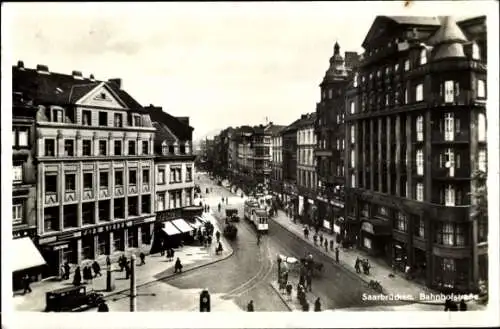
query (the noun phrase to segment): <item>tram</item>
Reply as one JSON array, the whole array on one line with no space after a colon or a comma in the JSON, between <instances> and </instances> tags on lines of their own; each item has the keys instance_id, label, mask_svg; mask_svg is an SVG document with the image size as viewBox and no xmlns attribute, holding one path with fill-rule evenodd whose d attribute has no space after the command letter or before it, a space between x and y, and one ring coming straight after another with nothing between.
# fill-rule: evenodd
<instances>
[{"instance_id":1,"label":"tram","mask_svg":"<svg viewBox=\"0 0 500 329\"><path fill-rule=\"evenodd\" d=\"M257 230L261 233L268 233L268 214L266 210L261 208L258 201L253 199L245 201L244 206L244 215L245 219L251 221Z\"/></svg>"}]
</instances>

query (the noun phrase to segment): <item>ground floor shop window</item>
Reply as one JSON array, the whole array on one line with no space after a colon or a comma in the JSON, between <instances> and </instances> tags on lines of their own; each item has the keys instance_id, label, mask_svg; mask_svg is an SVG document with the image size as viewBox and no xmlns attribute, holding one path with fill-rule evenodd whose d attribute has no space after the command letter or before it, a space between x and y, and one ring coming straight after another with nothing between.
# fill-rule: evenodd
<instances>
[{"instance_id":1,"label":"ground floor shop window","mask_svg":"<svg viewBox=\"0 0 500 329\"><path fill-rule=\"evenodd\" d=\"M468 259L458 259L435 257L436 262L437 266L436 284L441 287L445 288L454 289L466 288L468 284L468 278L469 266Z\"/></svg>"},{"instance_id":2,"label":"ground floor shop window","mask_svg":"<svg viewBox=\"0 0 500 329\"><path fill-rule=\"evenodd\" d=\"M98 235L98 255L108 255L109 253L108 243L109 239L109 234L102 234Z\"/></svg>"},{"instance_id":3,"label":"ground floor shop window","mask_svg":"<svg viewBox=\"0 0 500 329\"><path fill-rule=\"evenodd\" d=\"M137 229L135 228L131 228L129 229L128 230L128 247L131 248L136 248L138 247L137 240Z\"/></svg>"},{"instance_id":4,"label":"ground floor shop window","mask_svg":"<svg viewBox=\"0 0 500 329\"><path fill-rule=\"evenodd\" d=\"M151 244L151 232L150 225L148 224L141 226L141 231L142 243L145 244Z\"/></svg>"},{"instance_id":5,"label":"ground floor shop window","mask_svg":"<svg viewBox=\"0 0 500 329\"><path fill-rule=\"evenodd\" d=\"M124 251L124 245L123 232L114 232L113 244L115 252L116 251Z\"/></svg>"},{"instance_id":6,"label":"ground floor shop window","mask_svg":"<svg viewBox=\"0 0 500 329\"><path fill-rule=\"evenodd\" d=\"M92 236L87 236L83 238L82 239L82 258L85 259L93 259L94 257L94 237Z\"/></svg>"},{"instance_id":7,"label":"ground floor shop window","mask_svg":"<svg viewBox=\"0 0 500 329\"><path fill-rule=\"evenodd\" d=\"M71 264L73 264L77 263L77 248L76 241L68 242L68 246L63 249L62 250L62 259L63 263L67 262Z\"/></svg>"}]
</instances>

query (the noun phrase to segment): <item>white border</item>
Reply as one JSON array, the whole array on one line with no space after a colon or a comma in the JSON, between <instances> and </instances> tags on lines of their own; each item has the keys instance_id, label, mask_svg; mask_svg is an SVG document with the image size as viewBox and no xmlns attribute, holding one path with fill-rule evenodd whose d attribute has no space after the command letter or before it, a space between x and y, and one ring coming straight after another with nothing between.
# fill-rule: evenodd
<instances>
[{"instance_id":1,"label":"white border","mask_svg":"<svg viewBox=\"0 0 500 329\"><path fill-rule=\"evenodd\" d=\"M499 225L499 172L498 161L499 157L498 72L498 3L493 1L447 1L419 2L412 1L409 8L404 8L402 2L307 2L285 3L193 3L183 4L105 3L39 4L31 3L19 4L3 3L2 14L2 113L2 152L2 231L2 288L3 322L7 328L59 328L159 328L174 327L195 328L199 327L214 328L241 327L383 327L492 326L498 325L498 279ZM9 51L13 35L7 32L16 9L32 10L35 5L47 9L39 15L55 10L77 9L84 15L107 15L132 9L135 13L146 12L150 15L164 7L173 6L183 6L186 11L218 9L229 10L233 7L241 7L263 15L295 13L310 10L331 11L333 21L338 17L352 16L352 28L356 28L356 19L362 19L362 15L439 15L472 16L487 15L488 37L488 151L489 175L488 179L489 197L489 254L490 300L488 310L483 312L448 313L442 312L391 312L363 312L362 316L357 314L336 312L314 313L212 313L156 312L108 314L99 313L83 318L81 314L53 314L12 312L11 274L9 267L11 257L15 257L15 250L9 250L11 235L11 174L8 169L11 165L11 67L17 59L10 58Z\"/></svg>"}]
</instances>

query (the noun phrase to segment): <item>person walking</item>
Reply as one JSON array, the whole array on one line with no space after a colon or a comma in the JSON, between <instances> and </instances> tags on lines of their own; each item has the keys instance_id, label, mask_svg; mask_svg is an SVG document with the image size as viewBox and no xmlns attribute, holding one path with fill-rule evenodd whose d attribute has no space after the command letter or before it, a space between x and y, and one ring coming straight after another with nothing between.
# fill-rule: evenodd
<instances>
[{"instance_id":1,"label":"person walking","mask_svg":"<svg viewBox=\"0 0 500 329\"><path fill-rule=\"evenodd\" d=\"M97 310L97 312L109 312L109 308L107 304L106 304L104 300L101 299L99 302Z\"/></svg>"},{"instance_id":2,"label":"person walking","mask_svg":"<svg viewBox=\"0 0 500 329\"><path fill-rule=\"evenodd\" d=\"M337 246L335 249L335 259L338 264L339 261L339 249Z\"/></svg>"},{"instance_id":3,"label":"person walking","mask_svg":"<svg viewBox=\"0 0 500 329\"><path fill-rule=\"evenodd\" d=\"M127 260L124 267L125 267L126 278L124 278L128 280L130 277L131 271L130 262Z\"/></svg>"},{"instance_id":4,"label":"person walking","mask_svg":"<svg viewBox=\"0 0 500 329\"><path fill-rule=\"evenodd\" d=\"M79 266L77 266L75 270L74 275L73 282L72 282L74 286L80 286L81 284L82 277L81 275L81 271Z\"/></svg>"},{"instance_id":5,"label":"person walking","mask_svg":"<svg viewBox=\"0 0 500 329\"><path fill-rule=\"evenodd\" d=\"M318 237L317 234L314 234L313 239L315 247L316 245L317 247L317 241Z\"/></svg>"},{"instance_id":6,"label":"person walking","mask_svg":"<svg viewBox=\"0 0 500 329\"><path fill-rule=\"evenodd\" d=\"M23 278L22 280L23 288L23 295L25 295L27 293L31 293L32 291L31 286L30 288L31 280L31 279L27 273Z\"/></svg>"},{"instance_id":7,"label":"person walking","mask_svg":"<svg viewBox=\"0 0 500 329\"><path fill-rule=\"evenodd\" d=\"M323 240L324 240L322 233L320 233L319 238L320 242L320 246L324 245L323 244Z\"/></svg>"},{"instance_id":8,"label":"person walking","mask_svg":"<svg viewBox=\"0 0 500 329\"><path fill-rule=\"evenodd\" d=\"M307 276L306 277L307 289L310 293L312 290L312 276L309 272Z\"/></svg>"},{"instance_id":9,"label":"person walking","mask_svg":"<svg viewBox=\"0 0 500 329\"><path fill-rule=\"evenodd\" d=\"M467 305L464 300L465 299L461 299L460 301L459 308L460 311L467 311ZM31 288L30 291L31 293Z\"/></svg>"},{"instance_id":10,"label":"person walking","mask_svg":"<svg viewBox=\"0 0 500 329\"><path fill-rule=\"evenodd\" d=\"M361 269L360 267L361 259L360 261L359 257L357 257L355 263L354 268L355 266L356 273L360 274L361 273Z\"/></svg>"},{"instance_id":11,"label":"person walking","mask_svg":"<svg viewBox=\"0 0 500 329\"><path fill-rule=\"evenodd\" d=\"M254 309L253 300L249 300L251 301L247 304L247 312L254 312Z\"/></svg>"},{"instance_id":12,"label":"person walking","mask_svg":"<svg viewBox=\"0 0 500 329\"><path fill-rule=\"evenodd\" d=\"M218 230L215 235L216 235L217 243L221 242L220 241L220 233Z\"/></svg>"},{"instance_id":13,"label":"person walking","mask_svg":"<svg viewBox=\"0 0 500 329\"><path fill-rule=\"evenodd\" d=\"M332 238L329 243L330 245L330 250L334 250L334 242L333 238Z\"/></svg>"},{"instance_id":14,"label":"person walking","mask_svg":"<svg viewBox=\"0 0 500 329\"><path fill-rule=\"evenodd\" d=\"M64 266L64 270L65 274L64 279L69 279L70 275L70 266L68 262L69 261L66 261L63 266Z\"/></svg>"},{"instance_id":15,"label":"person walking","mask_svg":"<svg viewBox=\"0 0 500 329\"><path fill-rule=\"evenodd\" d=\"M182 271L182 267L183 267L181 263L180 258L177 258L177 259L174 266L174 273L179 273L177 272L181 273Z\"/></svg>"},{"instance_id":16,"label":"person walking","mask_svg":"<svg viewBox=\"0 0 500 329\"><path fill-rule=\"evenodd\" d=\"M99 263L96 261L95 260L92 264L92 268L94 272L95 276L95 277L100 276L102 276L101 271L101 269Z\"/></svg>"},{"instance_id":17,"label":"person walking","mask_svg":"<svg viewBox=\"0 0 500 329\"><path fill-rule=\"evenodd\" d=\"M145 255L142 251L139 256L139 257L141 261L140 265L145 265Z\"/></svg>"},{"instance_id":18,"label":"person walking","mask_svg":"<svg viewBox=\"0 0 500 329\"><path fill-rule=\"evenodd\" d=\"M315 302L314 307L314 311L316 312L320 312L321 310L321 305L320 298L318 297Z\"/></svg>"},{"instance_id":19,"label":"person walking","mask_svg":"<svg viewBox=\"0 0 500 329\"><path fill-rule=\"evenodd\" d=\"M109 254L106 258L106 264L108 268L111 268L111 263L112 265L111 260Z\"/></svg>"}]
</instances>

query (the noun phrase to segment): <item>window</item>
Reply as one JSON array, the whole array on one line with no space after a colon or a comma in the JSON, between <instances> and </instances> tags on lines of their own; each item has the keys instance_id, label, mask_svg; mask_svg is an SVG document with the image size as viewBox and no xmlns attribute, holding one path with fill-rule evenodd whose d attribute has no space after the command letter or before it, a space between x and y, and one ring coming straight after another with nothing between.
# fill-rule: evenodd
<instances>
[{"instance_id":1,"label":"window","mask_svg":"<svg viewBox=\"0 0 500 329\"><path fill-rule=\"evenodd\" d=\"M115 186L123 186L123 171L119 170L121 171L115 171L114 175L115 179Z\"/></svg>"},{"instance_id":2,"label":"window","mask_svg":"<svg viewBox=\"0 0 500 329\"><path fill-rule=\"evenodd\" d=\"M419 201L424 201L424 187L423 183L417 183L416 186L416 200Z\"/></svg>"},{"instance_id":3,"label":"window","mask_svg":"<svg viewBox=\"0 0 500 329\"><path fill-rule=\"evenodd\" d=\"M149 145L148 141L142 141L142 154L147 155L149 154Z\"/></svg>"},{"instance_id":4,"label":"window","mask_svg":"<svg viewBox=\"0 0 500 329\"><path fill-rule=\"evenodd\" d=\"M478 155L478 168L480 171L487 172L487 159L486 150L479 150Z\"/></svg>"},{"instance_id":5,"label":"window","mask_svg":"<svg viewBox=\"0 0 500 329\"><path fill-rule=\"evenodd\" d=\"M358 85L358 73L355 73L353 80L353 87L357 87Z\"/></svg>"},{"instance_id":6,"label":"window","mask_svg":"<svg viewBox=\"0 0 500 329\"><path fill-rule=\"evenodd\" d=\"M440 160L442 169L443 168L448 168L450 176L453 177L454 175L455 161L454 156L455 158L454 150L450 148L447 148L444 152L442 157Z\"/></svg>"},{"instance_id":7,"label":"window","mask_svg":"<svg viewBox=\"0 0 500 329\"><path fill-rule=\"evenodd\" d=\"M165 194L164 192L162 193L158 193L157 196L157 211L163 211L165 208Z\"/></svg>"},{"instance_id":8,"label":"window","mask_svg":"<svg viewBox=\"0 0 500 329\"><path fill-rule=\"evenodd\" d=\"M23 129L18 131L18 140L17 145L22 147L24 146L28 146L28 130Z\"/></svg>"},{"instance_id":9,"label":"window","mask_svg":"<svg viewBox=\"0 0 500 329\"><path fill-rule=\"evenodd\" d=\"M123 114L119 113L115 113L114 116L114 127L123 127Z\"/></svg>"},{"instance_id":10,"label":"window","mask_svg":"<svg viewBox=\"0 0 500 329\"><path fill-rule=\"evenodd\" d=\"M456 201L455 194L455 190L453 186L449 185L445 188L445 205L448 206L455 206L455 199Z\"/></svg>"},{"instance_id":11,"label":"window","mask_svg":"<svg viewBox=\"0 0 500 329\"><path fill-rule=\"evenodd\" d=\"M114 143L114 155L121 156L122 154L122 141L118 140L115 140Z\"/></svg>"},{"instance_id":12,"label":"window","mask_svg":"<svg viewBox=\"0 0 500 329\"><path fill-rule=\"evenodd\" d=\"M11 224L18 224L22 223L23 219L23 205L21 204L14 204L12 205L13 223Z\"/></svg>"},{"instance_id":13,"label":"window","mask_svg":"<svg viewBox=\"0 0 500 329\"><path fill-rule=\"evenodd\" d=\"M92 141L90 140L83 140L82 143L82 155L85 156L91 156L92 154Z\"/></svg>"},{"instance_id":14,"label":"window","mask_svg":"<svg viewBox=\"0 0 500 329\"><path fill-rule=\"evenodd\" d=\"M99 126L107 126L108 124L108 113L106 112L99 112Z\"/></svg>"},{"instance_id":15,"label":"window","mask_svg":"<svg viewBox=\"0 0 500 329\"><path fill-rule=\"evenodd\" d=\"M52 112L53 118L52 116L52 121L55 122L62 123L64 122L63 111L64 110L58 109L53 109Z\"/></svg>"},{"instance_id":16,"label":"window","mask_svg":"<svg viewBox=\"0 0 500 329\"><path fill-rule=\"evenodd\" d=\"M173 183L181 182L181 168L171 168L170 171L170 182Z\"/></svg>"},{"instance_id":17,"label":"window","mask_svg":"<svg viewBox=\"0 0 500 329\"><path fill-rule=\"evenodd\" d=\"M57 175L55 174L46 174L45 177L45 192L48 193L56 193L57 191Z\"/></svg>"},{"instance_id":18,"label":"window","mask_svg":"<svg viewBox=\"0 0 500 329\"><path fill-rule=\"evenodd\" d=\"M100 140L99 143L99 155L104 156L108 155L107 154L107 141L104 140Z\"/></svg>"},{"instance_id":19,"label":"window","mask_svg":"<svg viewBox=\"0 0 500 329\"><path fill-rule=\"evenodd\" d=\"M455 130L454 132L455 127L454 118L454 114L452 113L445 113L444 122L444 133L445 133L444 137L445 141L452 141L454 140Z\"/></svg>"},{"instance_id":20,"label":"window","mask_svg":"<svg viewBox=\"0 0 500 329\"><path fill-rule=\"evenodd\" d=\"M92 189L93 187L93 173L83 173L83 188L86 189Z\"/></svg>"},{"instance_id":21,"label":"window","mask_svg":"<svg viewBox=\"0 0 500 329\"><path fill-rule=\"evenodd\" d=\"M74 174L66 174L65 177L65 190L68 191L75 191L76 187L76 175Z\"/></svg>"},{"instance_id":22,"label":"window","mask_svg":"<svg viewBox=\"0 0 500 329\"><path fill-rule=\"evenodd\" d=\"M389 94L386 94L385 97L385 106L389 106Z\"/></svg>"},{"instance_id":23,"label":"window","mask_svg":"<svg viewBox=\"0 0 500 329\"><path fill-rule=\"evenodd\" d=\"M13 183L21 183L23 179L23 169L22 165L14 165L13 168L12 173L13 171Z\"/></svg>"},{"instance_id":24,"label":"window","mask_svg":"<svg viewBox=\"0 0 500 329\"><path fill-rule=\"evenodd\" d=\"M65 156L73 156L74 154L74 140L66 139L64 142L64 146Z\"/></svg>"},{"instance_id":25,"label":"window","mask_svg":"<svg viewBox=\"0 0 500 329\"><path fill-rule=\"evenodd\" d=\"M485 98L486 96L486 90L485 81L483 80L477 80L477 97L480 98Z\"/></svg>"},{"instance_id":26,"label":"window","mask_svg":"<svg viewBox=\"0 0 500 329\"><path fill-rule=\"evenodd\" d=\"M140 115L134 115L134 126L139 127L137 126L141 126L141 119Z\"/></svg>"},{"instance_id":27,"label":"window","mask_svg":"<svg viewBox=\"0 0 500 329\"><path fill-rule=\"evenodd\" d=\"M377 70L377 78L380 78L381 76L381 70Z\"/></svg>"},{"instance_id":28,"label":"window","mask_svg":"<svg viewBox=\"0 0 500 329\"><path fill-rule=\"evenodd\" d=\"M188 182L192 181L192 167L186 167L186 181Z\"/></svg>"},{"instance_id":29,"label":"window","mask_svg":"<svg viewBox=\"0 0 500 329\"><path fill-rule=\"evenodd\" d=\"M148 169L143 169L142 174L142 183L145 184L149 184L150 182L149 177L150 179L150 170Z\"/></svg>"},{"instance_id":30,"label":"window","mask_svg":"<svg viewBox=\"0 0 500 329\"><path fill-rule=\"evenodd\" d=\"M102 188L108 188L109 184L108 178L109 176L109 172L100 172L99 175L99 187Z\"/></svg>"},{"instance_id":31,"label":"window","mask_svg":"<svg viewBox=\"0 0 500 329\"><path fill-rule=\"evenodd\" d=\"M404 71L409 71L410 69L410 62L408 58L406 61L405 59L404 66Z\"/></svg>"},{"instance_id":32,"label":"window","mask_svg":"<svg viewBox=\"0 0 500 329\"><path fill-rule=\"evenodd\" d=\"M405 89L404 92L404 103L407 104L408 104L409 100L408 89Z\"/></svg>"},{"instance_id":33,"label":"window","mask_svg":"<svg viewBox=\"0 0 500 329\"><path fill-rule=\"evenodd\" d=\"M427 62L427 51L425 48L421 50L420 55L420 65L425 65Z\"/></svg>"},{"instance_id":34,"label":"window","mask_svg":"<svg viewBox=\"0 0 500 329\"><path fill-rule=\"evenodd\" d=\"M328 92L328 98L331 99L332 99L333 94L333 90L331 89L329 89Z\"/></svg>"},{"instance_id":35,"label":"window","mask_svg":"<svg viewBox=\"0 0 500 329\"><path fill-rule=\"evenodd\" d=\"M438 239L438 243L445 245L453 246L454 244L454 225L451 223L441 223L441 231L438 231L438 235L441 235Z\"/></svg>"},{"instance_id":36,"label":"window","mask_svg":"<svg viewBox=\"0 0 500 329\"><path fill-rule=\"evenodd\" d=\"M417 137L417 141L422 141L424 140L423 127L423 116L418 116L416 120L416 127Z\"/></svg>"},{"instance_id":37,"label":"window","mask_svg":"<svg viewBox=\"0 0 500 329\"><path fill-rule=\"evenodd\" d=\"M406 215L400 212L398 212L395 224L395 228L398 230L403 232L407 232L408 230L408 219Z\"/></svg>"},{"instance_id":38,"label":"window","mask_svg":"<svg viewBox=\"0 0 500 329\"><path fill-rule=\"evenodd\" d=\"M355 113L355 104L352 100L350 103L350 113L353 114Z\"/></svg>"},{"instance_id":39,"label":"window","mask_svg":"<svg viewBox=\"0 0 500 329\"><path fill-rule=\"evenodd\" d=\"M192 189L186 189L185 192L185 206L189 206L192 205Z\"/></svg>"},{"instance_id":40,"label":"window","mask_svg":"<svg viewBox=\"0 0 500 329\"><path fill-rule=\"evenodd\" d=\"M484 113L479 113L478 116L478 141L482 141L482 142L486 141L486 117Z\"/></svg>"},{"instance_id":41,"label":"window","mask_svg":"<svg viewBox=\"0 0 500 329\"><path fill-rule=\"evenodd\" d=\"M165 140L162 144L162 153L163 155L167 155L169 151L168 145L167 144Z\"/></svg>"},{"instance_id":42,"label":"window","mask_svg":"<svg viewBox=\"0 0 500 329\"><path fill-rule=\"evenodd\" d=\"M132 169L130 170L129 171L129 185L136 185L137 183L137 170L133 169Z\"/></svg>"},{"instance_id":43,"label":"window","mask_svg":"<svg viewBox=\"0 0 500 329\"><path fill-rule=\"evenodd\" d=\"M351 168L355 168L355 150L351 150Z\"/></svg>"},{"instance_id":44,"label":"window","mask_svg":"<svg viewBox=\"0 0 500 329\"><path fill-rule=\"evenodd\" d=\"M128 141L128 154L131 155L136 155L136 142L134 141Z\"/></svg>"},{"instance_id":45,"label":"window","mask_svg":"<svg viewBox=\"0 0 500 329\"><path fill-rule=\"evenodd\" d=\"M417 175L422 176L424 173L424 156L423 151L424 150L420 149L416 151L416 161L417 171Z\"/></svg>"},{"instance_id":46,"label":"window","mask_svg":"<svg viewBox=\"0 0 500 329\"><path fill-rule=\"evenodd\" d=\"M341 143L341 150L344 150L345 148L345 141L343 138L341 141L342 145Z\"/></svg>"},{"instance_id":47,"label":"window","mask_svg":"<svg viewBox=\"0 0 500 329\"><path fill-rule=\"evenodd\" d=\"M86 126L90 126L91 124L91 111L89 110L82 110L82 125Z\"/></svg>"},{"instance_id":48,"label":"window","mask_svg":"<svg viewBox=\"0 0 500 329\"><path fill-rule=\"evenodd\" d=\"M476 60L480 60L480 51L478 45L474 43L472 46L472 59Z\"/></svg>"},{"instance_id":49,"label":"window","mask_svg":"<svg viewBox=\"0 0 500 329\"><path fill-rule=\"evenodd\" d=\"M416 86L416 102L420 102L423 101L423 84L420 84Z\"/></svg>"},{"instance_id":50,"label":"window","mask_svg":"<svg viewBox=\"0 0 500 329\"><path fill-rule=\"evenodd\" d=\"M351 187L354 188L356 187L355 174L353 174L355 173L351 174Z\"/></svg>"},{"instance_id":51,"label":"window","mask_svg":"<svg viewBox=\"0 0 500 329\"><path fill-rule=\"evenodd\" d=\"M397 62L394 66L394 71L397 73L399 70L399 65Z\"/></svg>"},{"instance_id":52,"label":"window","mask_svg":"<svg viewBox=\"0 0 500 329\"><path fill-rule=\"evenodd\" d=\"M165 169L158 169L158 184L165 184Z\"/></svg>"},{"instance_id":53,"label":"window","mask_svg":"<svg viewBox=\"0 0 500 329\"><path fill-rule=\"evenodd\" d=\"M450 103L454 101L455 94L454 87L455 86L454 81L448 80L450 81L445 81L445 85L444 83L445 89L445 101L446 103Z\"/></svg>"},{"instance_id":54,"label":"window","mask_svg":"<svg viewBox=\"0 0 500 329\"><path fill-rule=\"evenodd\" d=\"M336 142L337 150L340 150L340 139L337 139Z\"/></svg>"},{"instance_id":55,"label":"window","mask_svg":"<svg viewBox=\"0 0 500 329\"><path fill-rule=\"evenodd\" d=\"M418 237L424 238L425 236L425 221L421 218L419 218L417 217L414 223L414 235Z\"/></svg>"}]
</instances>

